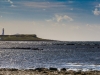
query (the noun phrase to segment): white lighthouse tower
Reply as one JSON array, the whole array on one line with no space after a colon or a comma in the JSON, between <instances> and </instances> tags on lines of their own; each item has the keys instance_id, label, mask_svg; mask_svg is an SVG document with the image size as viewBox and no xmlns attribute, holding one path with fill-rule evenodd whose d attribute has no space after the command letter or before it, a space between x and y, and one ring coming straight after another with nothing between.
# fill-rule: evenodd
<instances>
[{"instance_id":1,"label":"white lighthouse tower","mask_svg":"<svg viewBox=\"0 0 100 75\"><path fill-rule=\"evenodd\" d=\"M4 35L4 27L2 30L2 35Z\"/></svg>"}]
</instances>

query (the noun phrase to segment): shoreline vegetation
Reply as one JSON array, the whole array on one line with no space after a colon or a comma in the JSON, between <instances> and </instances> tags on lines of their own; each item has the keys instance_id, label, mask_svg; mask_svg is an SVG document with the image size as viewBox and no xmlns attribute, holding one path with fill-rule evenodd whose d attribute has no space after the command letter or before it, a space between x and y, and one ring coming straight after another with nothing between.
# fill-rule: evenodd
<instances>
[{"instance_id":1,"label":"shoreline vegetation","mask_svg":"<svg viewBox=\"0 0 100 75\"><path fill-rule=\"evenodd\" d=\"M12 69L8 68L10 69L6 68L1 68L0 71L0 75L100 75L100 71L94 70L93 72L92 70L88 71L84 71L78 70L79 71L68 70L65 68L63 68L59 70L56 68L52 68L46 69L48 68L43 68L29 69L20 69L22 70L13 68Z\"/></svg>"},{"instance_id":2,"label":"shoreline vegetation","mask_svg":"<svg viewBox=\"0 0 100 75\"><path fill-rule=\"evenodd\" d=\"M38 35L34 34L19 34L17 35L0 35L0 41L53 41L55 40L43 39L36 36Z\"/></svg>"}]
</instances>

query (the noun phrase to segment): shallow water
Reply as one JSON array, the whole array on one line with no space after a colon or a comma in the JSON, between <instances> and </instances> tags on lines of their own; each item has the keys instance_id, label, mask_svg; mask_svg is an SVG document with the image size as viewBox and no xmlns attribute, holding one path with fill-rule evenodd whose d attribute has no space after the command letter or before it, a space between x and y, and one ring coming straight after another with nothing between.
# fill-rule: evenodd
<instances>
[{"instance_id":1,"label":"shallow water","mask_svg":"<svg viewBox=\"0 0 100 75\"><path fill-rule=\"evenodd\" d=\"M47 68L51 67L60 68L66 68L76 70L76 69L87 70L91 69L94 70L100 70L100 42L68 42L52 41L0 41L0 68L14 68L23 69L36 68L43 67ZM38 50L34 50L34 48L38 48ZM29 48L31 49L26 49Z\"/></svg>"}]
</instances>

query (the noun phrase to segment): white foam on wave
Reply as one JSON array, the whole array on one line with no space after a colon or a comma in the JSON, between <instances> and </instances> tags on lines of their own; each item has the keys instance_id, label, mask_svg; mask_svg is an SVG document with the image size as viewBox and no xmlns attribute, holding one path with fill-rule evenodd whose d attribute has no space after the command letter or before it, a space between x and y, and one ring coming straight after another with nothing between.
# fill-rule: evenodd
<instances>
[{"instance_id":1,"label":"white foam on wave","mask_svg":"<svg viewBox=\"0 0 100 75\"><path fill-rule=\"evenodd\" d=\"M82 66L84 64L78 63L67 63L66 66Z\"/></svg>"},{"instance_id":2,"label":"white foam on wave","mask_svg":"<svg viewBox=\"0 0 100 75\"><path fill-rule=\"evenodd\" d=\"M100 71L100 65L90 64L77 63L66 63L68 64L62 66L66 66L64 67L68 68L68 70L79 71L79 70L84 71L96 70Z\"/></svg>"}]
</instances>

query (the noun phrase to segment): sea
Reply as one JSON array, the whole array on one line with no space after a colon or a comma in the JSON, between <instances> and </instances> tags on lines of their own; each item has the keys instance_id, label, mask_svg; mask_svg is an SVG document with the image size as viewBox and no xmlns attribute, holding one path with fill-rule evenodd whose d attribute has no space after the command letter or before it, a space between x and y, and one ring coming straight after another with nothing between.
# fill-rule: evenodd
<instances>
[{"instance_id":1,"label":"sea","mask_svg":"<svg viewBox=\"0 0 100 75\"><path fill-rule=\"evenodd\" d=\"M9 68L26 69L43 68L59 68L57 69L65 68L69 70L81 70L85 71L90 70L99 70L100 72L100 42L98 41L0 41L0 68Z\"/></svg>"}]
</instances>

